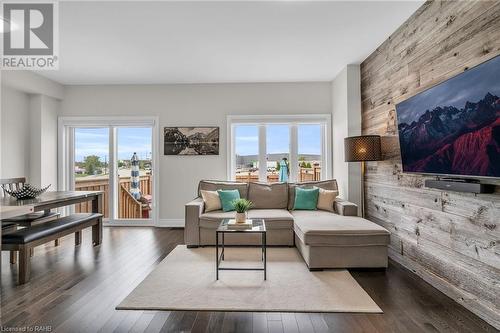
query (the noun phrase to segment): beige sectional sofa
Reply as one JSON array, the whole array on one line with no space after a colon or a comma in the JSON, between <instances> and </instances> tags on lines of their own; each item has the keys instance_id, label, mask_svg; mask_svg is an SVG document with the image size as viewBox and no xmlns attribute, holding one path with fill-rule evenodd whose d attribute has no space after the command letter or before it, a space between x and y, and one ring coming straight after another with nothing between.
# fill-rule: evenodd
<instances>
[{"instance_id":1,"label":"beige sectional sofa","mask_svg":"<svg viewBox=\"0 0 500 333\"><path fill-rule=\"evenodd\" d=\"M185 241L188 247L215 245L215 230L222 219L234 217L234 212L213 211L205 213L199 190L238 189L242 198L246 198L253 202L253 208L248 212L249 218L261 218L265 220L267 232L267 244L271 246L296 246L310 269L364 267L387 267L387 246L389 242L389 232L381 226L357 216L357 205L337 198L334 203L334 212L318 210L311 211L301 210L293 210L296 186L309 187L314 186L329 190L338 190L336 180L326 181L299 183L275 183L271 184L216 181L200 181L198 191L198 197L186 205ZM226 236L225 243L229 245L260 245L260 236L236 233Z\"/></svg>"}]
</instances>

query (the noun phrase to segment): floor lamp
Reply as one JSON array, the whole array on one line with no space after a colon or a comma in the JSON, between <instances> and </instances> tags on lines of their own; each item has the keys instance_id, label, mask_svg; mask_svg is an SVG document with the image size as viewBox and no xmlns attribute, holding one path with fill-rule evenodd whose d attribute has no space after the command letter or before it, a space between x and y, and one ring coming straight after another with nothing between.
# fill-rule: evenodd
<instances>
[{"instance_id":1,"label":"floor lamp","mask_svg":"<svg viewBox=\"0 0 500 333\"><path fill-rule=\"evenodd\" d=\"M358 136L348 137L344 139L345 157L345 162L361 162L361 211L362 217L365 217L364 183L365 169L365 161L376 161L381 160L381 137L377 135L365 135L363 136Z\"/></svg>"}]
</instances>

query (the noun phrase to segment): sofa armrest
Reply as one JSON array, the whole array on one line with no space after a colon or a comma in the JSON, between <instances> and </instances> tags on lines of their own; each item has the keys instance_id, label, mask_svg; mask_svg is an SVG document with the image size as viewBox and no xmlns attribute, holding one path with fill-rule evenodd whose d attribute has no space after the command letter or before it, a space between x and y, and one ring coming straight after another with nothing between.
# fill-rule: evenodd
<instances>
[{"instance_id":1,"label":"sofa armrest","mask_svg":"<svg viewBox=\"0 0 500 333\"><path fill-rule=\"evenodd\" d=\"M358 206L355 204L346 200L340 199L341 198L336 198L335 203L334 202L336 212L340 215L349 216L358 216Z\"/></svg>"},{"instance_id":2,"label":"sofa armrest","mask_svg":"<svg viewBox=\"0 0 500 333\"><path fill-rule=\"evenodd\" d=\"M185 244L189 247L194 247L199 246L199 240L200 242L199 233L199 216L203 213L204 209L204 203L202 198L196 198L190 202L185 205L185 221L184 236Z\"/></svg>"}]
</instances>

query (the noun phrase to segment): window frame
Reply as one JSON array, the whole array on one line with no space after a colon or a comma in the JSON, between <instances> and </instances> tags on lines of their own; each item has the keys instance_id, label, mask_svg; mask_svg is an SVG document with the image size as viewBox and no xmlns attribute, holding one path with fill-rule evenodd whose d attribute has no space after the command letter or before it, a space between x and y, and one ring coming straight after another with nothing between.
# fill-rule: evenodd
<instances>
[{"instance_id":1,"label":"window frame","mask_svg":"<svg viewBox=\"0 0 500 333\"><path fill-rule=\"evenodd\" d=\"M321 180L332 178L332 167L331 140L332 136L331 129L331 114L304 114L302 115L227 115L227 179L232 180L236 179L236 160L235 147L236 143L235 132L235 127L239 125L253 125L258 126L259 139L258 142L259 147L258 154L259 165L266 165L267 148L266 139L266 125L273 124L286 124L290 126L290 137L289 141L290 149L290 182L297 182L298 164L298 125L307 124L317 124L321 125L321 165L322 169L321 176ZM267 168L259 168L259 181L267 182Z\"/></svg>"}]
</instances>

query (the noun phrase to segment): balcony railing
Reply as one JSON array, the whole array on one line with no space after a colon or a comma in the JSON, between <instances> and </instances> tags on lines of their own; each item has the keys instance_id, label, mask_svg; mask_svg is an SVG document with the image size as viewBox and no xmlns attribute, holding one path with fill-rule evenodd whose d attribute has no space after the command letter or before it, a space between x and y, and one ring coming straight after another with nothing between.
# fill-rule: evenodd
<instances>
[{"instance_id":1,"label":"balcony railing","mask_svg":"<svg viewBox=\"0 0 500 333\"><path fill-rule=\"evenodd\" d=\"M310 181L317 181L321 180L321 167L319 166L314 166L310 168L308 168L300 167L299 172L299 176L298 178L299 182Z\"/></svg>"},{"instance_id":2,"label":"balcony railing","mask_svg":"<svg viewBox=\"0 0 500 333\"><path fill-rule=\"evenodd\" d=\"M300 167L297 178L299 182L310 181L317 181L321 180L321 166L315 166L308 168ZM236 174L236 181L245 182L258 182L259 178L258 171L250 171L246 172L240 172ZM274 173L267 173L267 182L271 183L278 182L279 178L278 172Z\"/></svg>"},{"instance_id":3,"label":"balcony railing","mask_svg":"<svg viewBox=\"0 0 500 333\"><path fill-rule=\"evenodd\" d=\"M130 188L130 177L119 177L118 196L118 215L119 219L147 218L149 214L149 205L141 203L133 198L128 191ZM103 210L105 218L109 217L109 178L105 176L93 178L76 178L75 183L75 190L80 191L103 191ZM151 175L140 176L140 187L142 195L147 197L152 195L152 179ZM91 212L91 203L86 202L75 205L75 212Z\"/></svg>"}]
</instances>

